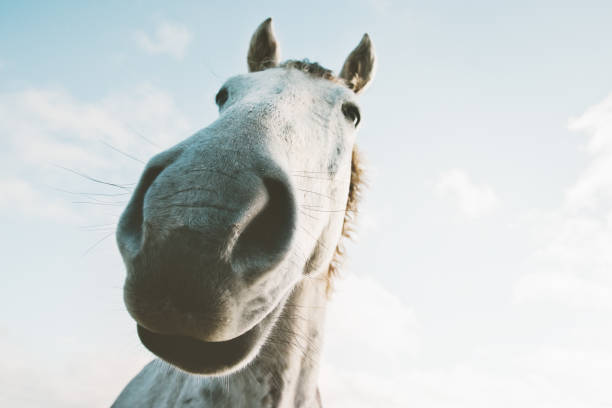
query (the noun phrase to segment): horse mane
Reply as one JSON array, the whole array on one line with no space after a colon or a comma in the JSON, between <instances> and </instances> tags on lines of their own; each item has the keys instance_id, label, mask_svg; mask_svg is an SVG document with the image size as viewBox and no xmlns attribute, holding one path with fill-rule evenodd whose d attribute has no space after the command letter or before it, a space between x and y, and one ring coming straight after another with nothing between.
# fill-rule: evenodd
<instances>
[{"instance_id":1,"label":"horse mane","mask_svg":"<svg viewBox=\"0 0 612 408\"><path fill-rule=\"evenodd\" d=\"M363 190L366 184L365 182L363 161L362 156L357 146L355 144L352 152L351 173L349 191L342 230L342 234L335 250L334 255L328 269L327 278L327 290L328 294L331 292L334 278L339 274L339 270L344 261L346 252L345 241L348 239L353 239L356 228L356 223L358 212L358 208Z\"/></svg>"},{"instance_id":2,"label":"horse mane","mask_svg":"<svg viewBox=\"0 0 612 408\"><path fill-rule=\"evenodd\" d=\"M314 77L325 79L330 81L335 82L347 87L347 88L352 89L350 85L343 79L338 77L333 74L332 70L326 68L320 65L316 62L312 62L307 59L301 60L288 60L284 62L279 65L280 68L293 69L303 72L310 75Z\"/></svg>"},{"instance_id":3,"label":"horse mane","mask_svg":"<svg viewBox=\"0 0 612 408\"><path fill-rule=\"evenodd\" d=\"M320 65L316 62L312 62L307 59L301 60L288 60L280 64L279 67L283 68L292 69L296 69L303 72L311 75L317 77L330 80L335 81L336 79L331 70L324 67Z\"/></svg>"},{"instance_id":4,"label":"horse mane","mask_svg":"<svg viewBox=\"0 0 612 408\"><path fill-rule=\"evenodd\" d=\"M358 212L358 207L363 189L365 185L362 155L355 144L352 151L351 172L349 191L342 229L342 233L327 271L327 291L329 295L333 288L333 281L336 276L339 275L339 271L345 259L346 251L345 241L349 239L353 239L356 228L356 220ZM350 88L350 86L343 80L335 76L331 70L324 67L316 62L312 62L307 59L301 60L287 60L279 65L280 68L291 69L295 69L315 77L324 79L339 83Z\"/></svg>"}]
</instances>

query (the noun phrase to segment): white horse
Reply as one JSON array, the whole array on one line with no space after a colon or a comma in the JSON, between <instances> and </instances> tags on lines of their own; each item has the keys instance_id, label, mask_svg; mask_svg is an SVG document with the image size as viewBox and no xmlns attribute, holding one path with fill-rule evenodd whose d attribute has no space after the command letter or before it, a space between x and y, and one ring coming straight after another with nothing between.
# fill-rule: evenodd
<instances>
[{"instance_id":1,"label":"white horse","mask_svg":"<svg viewBox=\"0 0 612 408\"><path fill-rule=\"evenodd\" d=\"M269 18L253 34L248 55L249 73L230 78L215 96L220 114L215 122L172 148L151 159L118 225L117 240L127 271L123 297L130 315L136 320L138 336L144 345L164 362L156 360L146 366L120 394L113 407L321 407L317 378L329 281L342 252L340 242L354 213L360 174L355 147L355 135L361 118L356 96L373 78L375 55L367 33L346 60L339 76L308 60L279 63L278 47Z\"/></svg>"}]
</instances>

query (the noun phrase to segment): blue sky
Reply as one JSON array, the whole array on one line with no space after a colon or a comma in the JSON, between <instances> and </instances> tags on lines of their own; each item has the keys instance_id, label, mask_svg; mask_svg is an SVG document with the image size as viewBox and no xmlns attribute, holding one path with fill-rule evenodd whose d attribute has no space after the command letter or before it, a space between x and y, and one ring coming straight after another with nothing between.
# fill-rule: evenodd
<instances>
[{"instance_id":1,"label":"blue sky","mask_svg":"<svg viewBox=\"0 0 612 408\"><path fill-rule=\"evenodd\" d=\"M323 394L330 406L447 407L599 407L611 404L612 325L609 318L612 307L612 56L612 6L609 2L517 1L509 3L477 1L388 2L239 2L227 3L107 2L1 3L0 8L0 175L3 261L0 307L7 312L0 323L0 342L9 353L0 370L0 400L15 406L105 406L151 356L140 346L121 299L123 267L112 236L113 225L127 198L123 192L88 181L58 166L128 186L136 181L143 164L111 149L110 145L143 161L210 123L218 115L212 99L225 78L246 71L246 50L251 33L262 20L272 15L284 58L309 58L337 71L365 31L372 35L379 61L376 79L361 99L364 124L357 139L368 160L370 186L363 207L359 240L351 246L350 258L331 311L322 381ZM356 367L354 355L366 356L363 363ZM345 321L348 312L360 319Z\"/></svg>"}]
</instances>

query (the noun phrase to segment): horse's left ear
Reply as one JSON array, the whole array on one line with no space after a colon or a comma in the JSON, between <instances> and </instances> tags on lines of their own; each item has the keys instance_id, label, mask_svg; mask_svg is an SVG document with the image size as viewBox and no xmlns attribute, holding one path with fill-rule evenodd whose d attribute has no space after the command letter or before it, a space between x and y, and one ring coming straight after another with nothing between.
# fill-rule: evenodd
<instances>
[{"instance_id":1,"label":"horse's left ear","mask_svg":"<svg viewBox=\"0 0 612 408\"><path fill-rule=\"evenodd\" d=\"M355 93L360 93L370 83L374 76L376 59L373 45L368 34L364 34L359 44L350 54L347 58L339 75Z\"/></svg>"},{"instance_id":2,"label":"horse's left ear","mask_svg":"<svg viewBox=\"0 0 612 408\"><path fill-rule=\"evenodd\" d=\"M279 47L272 28L272 19L268 18L258 26L251 39L247 59L249 70L251 72L261 71L278 65L280 57Z\"/></svg>"}]
</instances>

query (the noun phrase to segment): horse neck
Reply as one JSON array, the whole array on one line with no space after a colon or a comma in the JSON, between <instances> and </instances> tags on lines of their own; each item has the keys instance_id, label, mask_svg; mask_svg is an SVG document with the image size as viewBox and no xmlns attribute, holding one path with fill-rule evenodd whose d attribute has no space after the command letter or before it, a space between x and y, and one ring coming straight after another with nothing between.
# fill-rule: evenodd
<instances>
[{"instance_id":1,"label":"horse neck","mask_svg":"<svg viewBox=\"0 0 612 408\"><path fill-rule=\"evenodd\" d=\"M327 296L326 292L327 284L325 277L308 277L295 287L288 299L281 315L262 349L254 361L242 370L228 377L211 380L213 386L221 384L229 406L268 407L321 407L317 387L317 381Z\"/></svg>"}]
</instances>

